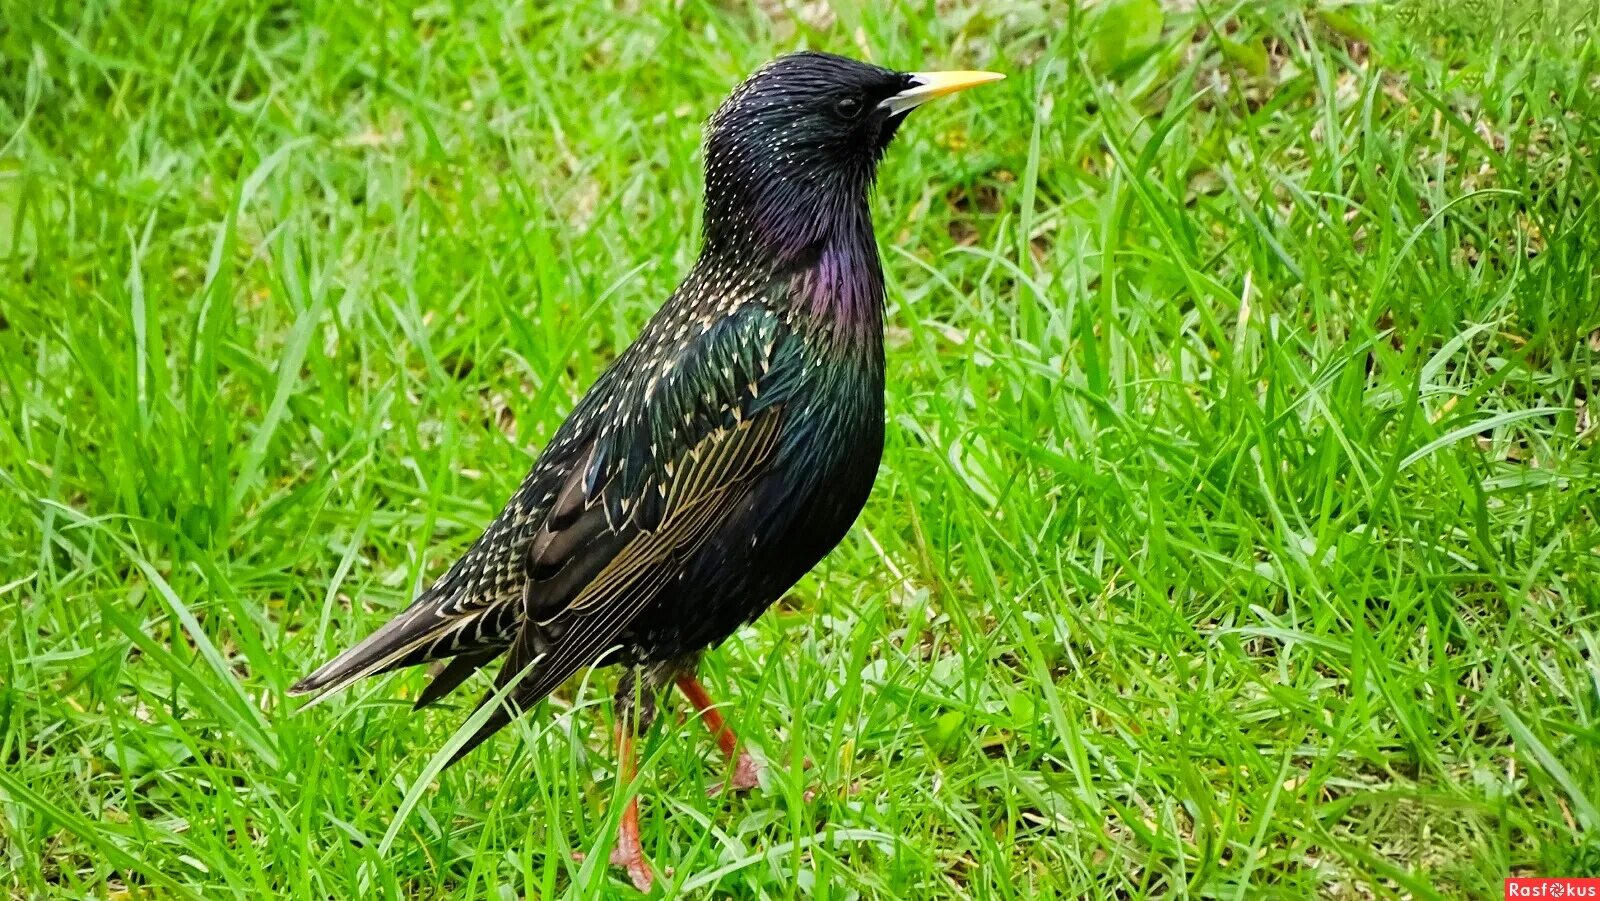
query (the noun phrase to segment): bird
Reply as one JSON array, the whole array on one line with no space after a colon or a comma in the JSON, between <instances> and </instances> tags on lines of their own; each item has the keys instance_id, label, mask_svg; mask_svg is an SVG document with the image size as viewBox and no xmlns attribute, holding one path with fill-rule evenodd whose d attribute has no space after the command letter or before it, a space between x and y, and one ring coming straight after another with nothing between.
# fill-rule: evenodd
<instances>
[{"instance_id":1,"label":"bird","mask_svg":"<svg viewBox=\"0 0 1600 901\"><path fill-rule=\"evenodd\" d=\"M659 696L677 685L733 765L727 787L753 789L761 771L695 675L702 655L764 612L843 539L867 500L880 465L885 435L884 278L868 203L880 163L908 114L929 100L1000 79L999 73L971 71L907 72L810 50L778 56L749 75L719 106L705 127L703 216L698 257L680 284L574 406L499 514L461 557L396 617L289 688L316 701L365 677L430 663L438 672L414 703L419 710L443 698L496 658L504 658L491 689L478 704L495 708L449 759L452 765L584 667L621 666L614 704L619 785L630 785L636 773L635 741L653 723ZM627 800L610 859L644 892L654 879L639 838L637 796Z\"/></svg>"}]
</instances>

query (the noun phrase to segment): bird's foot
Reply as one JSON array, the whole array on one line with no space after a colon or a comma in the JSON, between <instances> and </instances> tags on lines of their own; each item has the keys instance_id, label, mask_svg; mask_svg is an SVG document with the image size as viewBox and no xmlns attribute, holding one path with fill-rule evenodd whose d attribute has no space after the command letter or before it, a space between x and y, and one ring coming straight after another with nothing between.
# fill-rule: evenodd
<instances>
[{"instance_id":1,"label":"bird's foot","mask_svg":"<svg viewBox=\"0 0 1600 901\"><path fill-rule=\"evenodd\" d=\"M610 854L609 861L612 866L625 868L635 888L642 892L649 893L653 884L653 875L650 865L639 847L628 848L619 843Z\"/></svg>"},{"instance_id":2,"label":"bird's foot","mask_svg":"<svg viewBox=\"0 0 1600 901\"><path fill-rule=\"evenodd\" d=\"M626 869L634 886L640 891L648 893L653 885L653 877L652 868L641 852L629 853L619 845L613 849L608 859L610 865ZM570 856L574 861L580 863L587 859L587 853L580 851L573 851ZM669 867L663 870L664 874L669 877L673 875L673 868Z\"/></svg>"},{"instance_id":3,"label":"bird's foot","mask_svg":"<svg viewBox=\"0 0 1600 901\"><path fill-rule=\"evenodd\" d=\"M760 775L765 767L756 761L748 752L740 752L733 767L725 780L708 788L707 794L714 797L726 790L735 793L744 793L760 786Z\"/></svg>"},{"instance_id":4,"label":"bird's foot","mask_svg":"<svg viewBox=\"0 0 1600 901\"><path fill-rule=\"evenodd\" d=\"M747 752L740 752L733 767L724 781L710 786L707 790L707 796L715 797L725 791L736 793L744 793L759 787L766 765L759 762ZM807 788L804 798L808 803L818 794L817 788ZM808 756L802 760L802 768L809 771L815 766Z\"/></svg>"}]
</instances>

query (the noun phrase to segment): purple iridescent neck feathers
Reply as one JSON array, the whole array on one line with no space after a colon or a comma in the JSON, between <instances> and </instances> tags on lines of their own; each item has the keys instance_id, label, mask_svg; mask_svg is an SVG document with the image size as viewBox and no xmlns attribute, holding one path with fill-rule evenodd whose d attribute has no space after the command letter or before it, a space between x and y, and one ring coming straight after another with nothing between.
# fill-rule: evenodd
<instances>
[{"instance_id":1,"label":"purple iridescent neck feathers","mask_svg":"<svg viewBox=\"0 0 1600 901\"><path fill-rule=\"evenodd\" d=\"M903 117L876 108L881 100L905 88L907 75L840 57L808 53L781 57L752 75L731 94L708 123L706 138L705 242L700 265L715 271L761 272L771 276L793 275L796 281L785 302L808 316L832 321L834 333L880 338L884 283L867 204L878 163Z\"/></svg>"}]
</instances>

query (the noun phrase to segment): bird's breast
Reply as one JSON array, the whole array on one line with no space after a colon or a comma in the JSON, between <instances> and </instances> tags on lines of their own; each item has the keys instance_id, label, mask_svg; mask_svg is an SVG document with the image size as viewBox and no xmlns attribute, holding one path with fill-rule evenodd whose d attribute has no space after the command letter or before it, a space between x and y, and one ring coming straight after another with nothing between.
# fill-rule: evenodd
<instances>
[{"instance_id":1,"label":"bird's breast","mask_svg":"<svg viewBox=\"0 0 1600 901\"><path fill-rule=\"evenodd\" d=\"M881 368L866 361L852 359L813 364L801 401L789 412L785 445L777 467L794 489L796 509L824 536L836 541L853 521L869 493L881 459L884 436L883 380Z\"/></svg>"}]
</instances>

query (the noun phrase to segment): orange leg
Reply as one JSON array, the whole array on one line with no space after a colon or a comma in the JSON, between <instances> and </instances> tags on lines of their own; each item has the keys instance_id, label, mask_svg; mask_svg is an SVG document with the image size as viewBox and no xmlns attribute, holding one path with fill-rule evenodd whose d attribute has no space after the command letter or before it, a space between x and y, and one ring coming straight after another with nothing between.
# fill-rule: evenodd
<instances>
[{"instance_id":1,"label":"orange leg","mask_svg":"<svg viewBox=\"0 0 1600 901\"><path fill-rule=\"evenodd\" d=\"M735 766L726 785L737 792L755 788L759 783L760 767L747 751L740 749L737 737L716 708L705 688L693 674L679 676L676 684L694 707L715 739L722 753Z\"/></svg>"},{"instance_id":2,"label":"orange leg","mask_svg":"<svg viewBox=\"0 0 1600 901\"><path fill-rule=\"evenodd\" d=\"M634 885L642 892L649 892L653 879L650 866L644 856L640 839L637 796L630 796L623 814L616 843L610 857L610 864L626 868ZM619 759L619 786L627 791L636 774L634 751L635 736L627 723L619 723L616 733Z\"/></svg>"}]
</instances>

